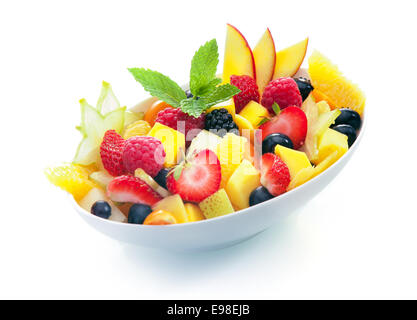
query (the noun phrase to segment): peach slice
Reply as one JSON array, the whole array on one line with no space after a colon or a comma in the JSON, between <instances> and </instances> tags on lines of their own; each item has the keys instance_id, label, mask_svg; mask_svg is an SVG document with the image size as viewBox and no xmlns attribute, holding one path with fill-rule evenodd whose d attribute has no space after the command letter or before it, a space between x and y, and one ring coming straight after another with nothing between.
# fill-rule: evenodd
<instances>
[{"instance_id":1,"label":"peach slice","mask_svg":"<svg viewBox=\"0 0 417 320\"><path fill-rule=\"evenodd\" d=\"M252 51L248 43L240 31L233 26L227 23L227 30L225 51L223 73L223 83L230 83L230 75L246 75L250 76L256 80L256 72L254 59Z\"/></svg>"},{"instance_id":2,"label":"peach slice","mask_svg":"<svg viewBox=\"0 0 417 320\"><path fill-rule=\"evenodd\" d=\"M257 44L253 51L256 69L256 80L259 90L260 94L262 94L266 86L272 79L274 73L276 61L276 51L274 41L271 33L269 29L267 29Z\"/></svg>"},{"instance_id":3,"label":"peach slice","mask_svg":"<svg viewBox=\"0 0 417 320\"><path fill-rule=\"evenodd\" d=\"M306 39L294 45L280 51L276 55L276 60L275 69L273 77L274 80L278 78L285 77L291 77L296 74L300 67L305 57L307 50L309 38Z\"/></svg>"}]
</instances>

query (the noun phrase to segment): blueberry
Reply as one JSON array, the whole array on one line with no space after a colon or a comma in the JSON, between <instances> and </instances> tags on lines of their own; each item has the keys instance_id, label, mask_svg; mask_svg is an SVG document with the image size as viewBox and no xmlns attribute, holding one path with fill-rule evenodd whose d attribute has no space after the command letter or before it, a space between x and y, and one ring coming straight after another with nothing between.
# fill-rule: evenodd
<instances>
[{"instance_id":1,"label":"blueberry","mask_svg":"<svg viewBox=\"0 0 417 320\"><path fill-rule=\"evenodd\" d=\"M262 152L263 154L268 153L274 153L275 148L278 144L283 146L289 148L293 149L293 144L289 137L283 134L279 133L275 133L268 136L263 140L262 145Z\"/></svg>"},{"instance_id":2,"label":"blueberry","mask_svg":"<svg viewBox=\"0 0 417 320\"><path fill-rule=\"evenodd\" d=\"M108 202L100 200L96 202L95 202L92 207L91 209L91 213L96 216L104 219L108 219L111 215L111 211L112 211L111 207Z\"/></svg>"},{"instance_id":3,"label":"blueberry","mask_svg":"<svg viewBox=\"0 0 417 320\"><path fill-rule=\"evenodd\" d=\"M166 189L167 187L166 182L167 174L168 174L170 170L168 169L163 169L158 172L158 173L154 178L155 181L161 186Z\"/></svg>"},{"instance_id":4,"label":"blueberry","mask_svg":"<svg viewBox=\"0 0 417 320\"><path fill-rule=\"evenodd\" d=\"M297 84L298 87L303 101L306 100L312 90L314 89L309 80L301 77L299 78L294 79Z\"/></svg>"},{"instance_id":5,"label":"blueberry","mask_svg":"<svg viewBox=\"0 0 417 320\"><path fill-rule=\"evenodd\" d=\"M345 108L341 109L340 108L341 113L335 121L335 124L332 126L338 126L336 125L344 124L352 126L355 130L359 130L361 126L361 119L359 114L355 111L350 109Z\"/></svg>"},{"instance_id":6,"label":"blueberry","mask_svg":"<svg viewBox=\"0 0 417 320\"><path fill-rule=\"evenodd\" d=\"M185 91L185 93L187 97L188 98L192 98L193 96L193 95L189 89Z\"/></svg>"},{"instance_id":7,"label":"blueberry","mask_svg":"<svg viewBox=\"0 0 417 320\"><path fill-rule=\"evenodd\" d=\"M255 205L271 199L275 197L274 196L270 194L266 188L262 186L261 186L257 188L250 194L249 202L250 206L254 206Z\"/></svg>"},{"instance_id":8,"label":"blueberry","mask_svg":"<svg viewBox=\"0 0 417 320\"><path fill-rule=\"evenodd\" d=\"M348 137L348 141L349 149L351 146L355 141L357 137L356 131L352 126L345 124L342 124L332 127L332 129L344 134Z\"/></svg>"},{"instance_id":9,"label":"blueberry","mask_svg":"<svg viewBox=\"0 0 417 320\"><path fill-rule=\"evenodd\" d=\"M133 204L130 208L128 216L128 223L133 224L143 224L143 223L146 218L152 211L151 207L147 205L141 204Z\"/></svg>"}]
</instances>

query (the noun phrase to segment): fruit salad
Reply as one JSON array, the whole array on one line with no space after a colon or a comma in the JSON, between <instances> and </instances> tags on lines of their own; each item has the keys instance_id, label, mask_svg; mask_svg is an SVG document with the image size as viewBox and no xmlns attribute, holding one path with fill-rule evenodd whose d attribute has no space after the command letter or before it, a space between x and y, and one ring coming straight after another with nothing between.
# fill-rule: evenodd
<instances>
[{"instance_id":1,"label":"fruit salad","mask_svg":"<svg viewBox=\"0 0 417 320\"><path fill-rule=\"evenodd\" d=\"M343 75L335 65L320 52L314 51L308 59L308 68L299 70L306 56L309 38L277 52L271 32L268 28L252 50L240 31L227 24L223 71L218 77L219 54L216 39L208 41L197 50L191 62L190 79L186 87L182 87L164 74L144 68L127 69L136 81L150 94L150 98L138 107L128 109L120 104L109 83L104 82L97 104L93 106L84 99L80 100L81 110L81 123L77 128L83 137L71 162L46 169L45 173L50 182L71 194L80 206L97 217L123 223L150 225L167 225L195 222L227 215L270 200L300 186L323 172L343 156L354 143L361 126L365 100L363 92Z\"/></svg>"}]
</instances>

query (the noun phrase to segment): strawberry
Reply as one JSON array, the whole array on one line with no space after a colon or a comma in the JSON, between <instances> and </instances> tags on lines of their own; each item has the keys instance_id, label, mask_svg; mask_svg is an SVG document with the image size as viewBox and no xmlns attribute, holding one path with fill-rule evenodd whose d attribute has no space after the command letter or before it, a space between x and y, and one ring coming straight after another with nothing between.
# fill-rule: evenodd
<instances>
[{"instance_id":1,"label":"strawberry","mask_svg":"<svg viewBox=\"0 0 417 320\"><path fill-rule=\"evenodd\" d=\"M221 180L221 168L220 163L215 153L209 149L205 149L196 154L193 158L184 162L174 169L173 173L168 176L167 181L167 186L170 192L174 194L179 194L184 201L196 202L198 203L213 194L219 189ZM181 172L179 176L177 176L177 172Z\"/></svg>"},{"instance_id":2,"label":"strawberry","mask_svg":"<svg viewBox=\"0 0 417 320\"><path fill-rule=\"evenodd\" d=\"M299 149L304 143L306 137L307 131L307 118L304 112L299 108L294 106L290 106L281 111L278 116L276 116L269 121L263 124L259 129L262 130L262 141L271 134L275 133L279 133L284 134L290 138L294 146L294 149ZM259 138L259 134L257 137Z\"/></svg>"},{"instance_id":3,"label":"strawberry","mask_svg":"<svg viewBox=\"0 0 417 320\"><path fill-rule=\"evenodd\" d=\"M107 194L110 199L116 202L127 203L125 202L134 203L140 203L152 206L163 198L147 184L144 181L137 177L124 175L116 178L110 182L107 188Z\"/></svg>"},{"instance_id":4,"label":"strawberry","mask_svg":"<svg viewBox=\"0 0 417 320\"><path fill-rule=\"evenodd\" d=\"M102 142L100 146L100 154L102 162L104 167L111 175L116 176L121 175L125 173L122 156L123 151L125 143L125 140L114 130L109 130L105 132Z\"/></svg>"},{"instance_id":5,"label":"strawberry","mask_svg":"<svg viewBox=\"0 0 417 320\"><path fill-rule=\"evenodd\" d=\"M287 166L279 157L271 153L267 153L262 156L261 163L261 184L268 190L271 195L276 196L285 193L288 186L290 182L290 174L289 170Z\"/></svg>"}]
</instances>

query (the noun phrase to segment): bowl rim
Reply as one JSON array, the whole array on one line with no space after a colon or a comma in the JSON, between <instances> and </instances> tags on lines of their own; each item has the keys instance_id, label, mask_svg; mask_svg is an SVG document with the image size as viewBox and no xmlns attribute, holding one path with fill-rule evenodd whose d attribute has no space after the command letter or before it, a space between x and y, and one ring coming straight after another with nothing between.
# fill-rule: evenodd
<instances>
[{"instance_id":1,"label":"bowl rim","mask_svg":"<svg viewBox=\"0 0 417 320\"><path fill-rule=\"evenodd\" d=\"M157 230L155 229L179 228L177 229L191 228L200 224L205 224L216 223L222 220L231 219L235 219L237 216L250 214L254 209L256 210L260 209L264 206L269 205L274 201L277 202L283 200L297 192L302 192L307 186L322 179L332 171L337 169L338 164L355 151L360 143L364 134L367 124L367 108L365 108L362 115L362 124L356 140L346 153L322 173L299 186L281 195L269 200L251 207L246 208L229 214L209 219L198 221L168 225L155 225L131 224L124 222L118 222L100 218L93 215L79 205L71 194L68 194L69 200L78 212L103 223L108 223L129 228L144 229L142 228ZM137 104L139 104L151 99L153 97L148 97ZM303 69L299 70L303 72Z\"/></svg>"}]
</instances>

